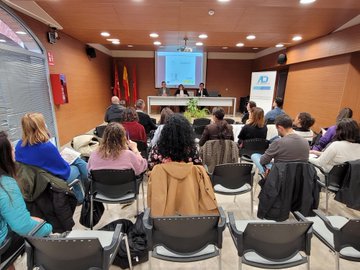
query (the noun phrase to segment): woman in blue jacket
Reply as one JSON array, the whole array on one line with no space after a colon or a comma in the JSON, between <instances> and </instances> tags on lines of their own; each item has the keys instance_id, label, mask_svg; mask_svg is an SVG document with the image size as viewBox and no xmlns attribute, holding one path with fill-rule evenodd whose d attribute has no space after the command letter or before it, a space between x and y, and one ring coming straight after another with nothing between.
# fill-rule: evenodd
<instances>
[{"instance_id":1,"label":"woman in blue jacket","mask_svg":"<svg viewBox=\"0 0 360 270\"><path fill-rule=\"evenodd\" d=\"M0 131L0 246L3 244L6 238L11 238L11 243L8 249L1 256L1 262L5 261L8 258L24 243L24 239L20 236L28 234L38 223L43 221L40 219L35 217L31 217L27 209L20 190L15 179L16 175L15 164L13 157L12 147L5 132ZM46 222L37 233L36 236L45 236L51 233L53 227ZM9 269L15 269L11 265Z\"/></svg>"}]
</instances>

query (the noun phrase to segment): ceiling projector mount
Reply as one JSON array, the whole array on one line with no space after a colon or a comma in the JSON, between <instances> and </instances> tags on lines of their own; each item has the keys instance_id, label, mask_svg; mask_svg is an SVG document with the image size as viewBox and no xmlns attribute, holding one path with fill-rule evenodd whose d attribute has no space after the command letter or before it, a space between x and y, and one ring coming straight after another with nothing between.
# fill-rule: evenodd
<instances>
[{"instance_id":1,"label":"ceiling projector mount","mask_svg":"<svg viewBox=\"0 0 360 270\"><path fill-rule=\"evenodd\" d=\"M181 52L192 52L193 50L192 48L187 45L188 38L186 36L184 39L184 46L179 47L181 48L176 49Z\"/></svg>"}]
</instances>

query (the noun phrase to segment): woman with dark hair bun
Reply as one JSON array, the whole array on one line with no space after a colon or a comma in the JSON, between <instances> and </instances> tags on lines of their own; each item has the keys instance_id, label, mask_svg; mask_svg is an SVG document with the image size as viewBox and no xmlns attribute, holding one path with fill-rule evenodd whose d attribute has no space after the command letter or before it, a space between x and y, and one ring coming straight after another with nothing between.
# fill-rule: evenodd
<instances>
[{"instance_id":1,"label":"woman with dark hair bun","mask_svg":"<svg viewBox=\"0 0 360 270\"><path fill-rule=\"evenodd\" d=\"M212 111L212 121L214 122L206 126L204 130L201 138L198 145L202 146L204 145L206 141L211 140L221 139L222 140L234 140L233 129L231 125L229 124L223 119L225 115L223 108L219 107L214 107Z\"/></svg>"},{"instance_id":2,"label":"woman with dark hair bun","mask_svg":"<svg viewBox=\"0 0 360 270\"><path fill-rule=\"evenodd\" d=\"M337 126L336 130L335 141L330 144L323 152L312 150L310 150L310 153L318 156L318 158L309 158L310 162L321 167L325 172L329 172L333 166L343 163L347 161L352 161L360 159L360 131L359 124L354 120L349 118L345 118L340 121ZM318 174L322 178L322 177Z\"/></svg>"},{"instance_id":3,"label":"woman with dark hair bun","mask_svg":"<svg viewBox=\"0 0 360 270\"><path fill-rule=\"evenodd\" d=\"M202 164L198 154L194 139L195 137L193 129L191 125L187 119L183 116L179 114L173 114L169 116L162 129L159 141L157 143L153 148L149 156L149 168L152 169L156 164L170 162L170 161L185 162L192 162L195 164Z\"/></svg>"}]
</instances>

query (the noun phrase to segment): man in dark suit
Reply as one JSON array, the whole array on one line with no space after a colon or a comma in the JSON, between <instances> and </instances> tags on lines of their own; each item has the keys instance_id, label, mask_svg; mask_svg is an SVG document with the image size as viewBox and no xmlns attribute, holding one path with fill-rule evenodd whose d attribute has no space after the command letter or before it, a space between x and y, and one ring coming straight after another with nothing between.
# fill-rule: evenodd
<instances>
[{"instance_id":1,"label":"man in dark suit","mask_svg":"<svg viewBox=\"0 0 360 270\"><path fill-rule=\"evenodd\" d=\"M204 88L204 83L200 83L199 85L199 89L196 92L196 96L202 97L203 96L209 97L207 96L209 96L208 92L206 88Z\"/></svg>"},{"instance_id":2,"label":"man in dark suit","mask_svg":"<svg viewBox=\"0 0 360 270\"><path fill-rule=\"evenodd\" d=\"M152 130L156 130L157 128L156 124L153 122L148 114L144 112L145 106L145 104L144 100L140 99L138 100L137 100L135 105L136 107L136 111L138 115L139 119L139 123L144 126L147 135Z\"/></svg>"}]
</instances>

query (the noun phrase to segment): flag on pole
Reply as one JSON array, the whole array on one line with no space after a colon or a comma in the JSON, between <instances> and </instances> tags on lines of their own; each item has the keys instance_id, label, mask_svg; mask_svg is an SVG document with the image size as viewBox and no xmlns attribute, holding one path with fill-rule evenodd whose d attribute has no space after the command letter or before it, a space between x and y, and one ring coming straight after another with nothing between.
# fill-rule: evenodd
<instances>
[{"instance_id":1,"label":"flag on pole","mask_svg":"<svg viewBox=\"0 0 360 270\"><path fill-rule=\"evenodd\" d=\"M116 63L114 63L114 80L113 95L119 97L117 98L121 99L121 95L120 90L118 74L118 69Z\"/></svg>"},{"instance_id":2,"label":"flag on pole","mask_svg":"<svg viewBox=\"0 0 360 270\"><path fill-rule=\"evenodd\" d=\"M133 65L133 69L132 80L133 96L133 100L134 104L136 104L137 98L137 90L136 75L136 67L137 66Z\"/></svg>"},{"instance_id":3,"label":"flag on pole","mask_svg":"<svg viewBox=\"0 0 360 270\"><path fill-rule=\"evenodd\" d=\"M123 85L125 92L125 99L127 103L130 101L129 83L128 79L128 75L126 66L124 64L123 75Z\"/></svg>"}]
</instances>

